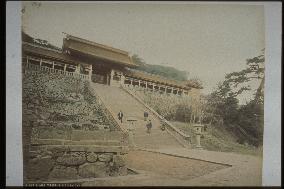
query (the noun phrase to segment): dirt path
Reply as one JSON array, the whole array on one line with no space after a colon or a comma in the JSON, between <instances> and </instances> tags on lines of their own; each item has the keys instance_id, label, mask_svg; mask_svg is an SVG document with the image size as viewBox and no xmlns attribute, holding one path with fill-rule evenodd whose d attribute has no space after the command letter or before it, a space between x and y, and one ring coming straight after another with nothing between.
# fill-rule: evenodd
<instances>
[{"instance_id":1,"label":"dirt path","mask_svg":"<svg viewBox=\"0 0 284 189\"><path fill-rule=\"evenodd\" d=\"M192 149L188 150L180 149L162 149L157 151L162 153L176 155L184 157L194 158L208 161L221 163L228 164L232 165L232 167L225 169L218 170L202 176L194 178L188 181L186 185L193 186L261 186L262 180L262 158L255 156L238 154L234 153L218 152L203 150L198 150Z\"/></svg>"},{"instance_id":2,"label":"dirt path","mask_svg":"<svg viewBox=\"0 0 284 189\"><path fill-rule=\"evenodd\" d=\"M117 178L103 179L84 183L83 186L261 186L261 170L262 158L247 155L243 155L231 153L215 152L203 150L185 149L163 149L155 152L135 151L130 151L126 158L129 168L134 168L141 174ZM208 161L229 164L232 166L226 166L214 163L206 162L204 161ZM192 159L182 158L182 157L187 157ZM164 155L166 154L172 154L170 155ZM174 157L176 156L182 156L180 157Z\"/></svg>"},{"instance_id":3,"label":"dirt path","mask_svg":"<svg viewBox=\"0 0 284 189\"><path fill-rule=\"evenodd\" d=\"M201 176L220 169L228 168L228 166L217 164L196 160L190 159L171 156L158 153L149 152L141 151L131 151L126 157L128 167L134 168L138 170L142 170L152 172L158 174L166 175L171 177L185 180L190 179Z\"/></svg>"}]
</instances>

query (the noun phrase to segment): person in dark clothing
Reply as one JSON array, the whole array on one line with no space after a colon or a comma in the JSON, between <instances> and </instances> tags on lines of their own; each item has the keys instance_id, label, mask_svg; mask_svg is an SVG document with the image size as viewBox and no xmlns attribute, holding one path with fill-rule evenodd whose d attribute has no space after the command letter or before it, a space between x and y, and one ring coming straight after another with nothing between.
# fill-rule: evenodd
<instances>
[{"instance_id":1,"label":"person in dark clothing","mask_svg":"<svg viewBox=\"0 0 284 189\"><path fill-rule=\"evenodd\" d=\"M162 131L164 131L166 127L166 120L163 118L161 121L161 127L160 127Z\"/></svg>"},{"instance_id":2,"label":"person in dark clothing","mask_svg":"<svg viewBox=\"0 0 284 189\"><path fill-rule=\"evenodd\" d=\"M123 114L121 110L120 111L118 114L118 118L121 122L122 124Z\"/></svg>"},{"instance_id":3,"label":"person in dark clothing","mask_svg":"<svg viewBox=\"0 0 284 189\"><path fill-rule=\"evenodd\" d=\"M144 111L144 121L147 121L148 117L148 112L146 111Z\"/></svg>"},{"instance_id":4,"label":"person in dark clothing","mask_svg":"<svg viewBox=\"0 0 284 189\"><path fill-rule=\"evenodd\" d=\"M147 129L147 133L149 133L150 134L152 126L152 123L150 119L146 125Z\"/></svg>"}]
</instances>

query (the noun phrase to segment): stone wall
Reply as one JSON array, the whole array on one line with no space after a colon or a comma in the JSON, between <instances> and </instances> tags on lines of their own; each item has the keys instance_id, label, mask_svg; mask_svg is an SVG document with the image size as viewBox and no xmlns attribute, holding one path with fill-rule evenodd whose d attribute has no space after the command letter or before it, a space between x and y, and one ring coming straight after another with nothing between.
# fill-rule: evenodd
<instances>
[{"instance_id":1,"label":"stone wall","mask_svg":"<svg viewBox=\"0 0 284 189\"><path fill-rule=\"evenodd\" d=\"M88 150L90 151L69 151L69 149L63 146L59 146L61 147L57 147L46 149L43 148L35 151L31 151L30 155L29 164L27 168L27 178L28 182L50 181L65 180L71 180L85 178L95 178L115 176L124 176L128 174L127 168L125 162L123 154L115 152L99 152Z\"/></svg>"},{"instance_id":2,"label":"stone wall","mask_svg":"<svg viewBox=\"0 0 284 189\"><path fill-rule=\"evenodd\" d=\"M111 117L105 109L103 104L99 103L97 98L90 93L87 86L87 81L69 76L39 71L40 72L26 72L23 75L23 139L24 161L24 183L30 182L54 180L63 180L93 177L101 177L123 175L127 174L127 170L122 155L112 147L105 146L108 150L91 150L94 148L87 148L85 143L81 141L85 139L85 135L89 137L92 141L87 145L105 145L109 143L121 145L120 140L124 139ZM70 147L66 148L66 145L74 145L77 141L76 149L70 150ZM45 145L53 145L51 149L45 149ZM34 149L34 145L44 147L41 149ZM104 136L103 140L100 139Z\"/></svg>"},{"instance_id":3,"label":"stone wall","mask_svg":"<svg viewBox=\"0 0 284 189\"><path fill-rule=\"evenodd\" d=\"M69 129L89 131L118 131L115 121L113 121L103 105L104 104L99 103L96 96L91 95L88 89L86 81L63 75L40 72L33 72L31 73L27 72L23 77L23 121L29 126L35 128L46 128L45 131L56 128L58 132L53 132L52 136L61 136L64 131Z\"/></svg>"}]
</instances>

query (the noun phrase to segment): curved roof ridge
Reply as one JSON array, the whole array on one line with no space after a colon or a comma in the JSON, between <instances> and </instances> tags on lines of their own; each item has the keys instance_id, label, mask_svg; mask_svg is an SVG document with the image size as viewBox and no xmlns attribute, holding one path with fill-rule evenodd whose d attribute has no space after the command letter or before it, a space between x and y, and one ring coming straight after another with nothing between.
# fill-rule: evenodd
<instances>
[{"instance_id":1,"label":"curved roof ridge","mask_svg":"<svg viewBox=\"0 0 284 189\"><path fill-rule=\"evenodd\" d=\"M119 53L126 55L128 55L130 54L126 51L116 48L114 48L114 47L102 44L92 41L78 37L71 35L66 33L68 39L69 38L74 39L78 41L86 43L90 45L98 46L102 48L103 48Z\"/></svg>"},{"instance_id":2,"label":"curved roof ridge","mask_svg":"<svg viewBox=\"0 0 284 189\"><path fill-rule=\"evenodd\" d=\"M58 50L51 48L47 47L37 44L26 42L23 41L22 44L30 45L31 46L44 49L52 51L59 53L63 53L63 51L62 50Z\"/></svg>"}]
</instances>

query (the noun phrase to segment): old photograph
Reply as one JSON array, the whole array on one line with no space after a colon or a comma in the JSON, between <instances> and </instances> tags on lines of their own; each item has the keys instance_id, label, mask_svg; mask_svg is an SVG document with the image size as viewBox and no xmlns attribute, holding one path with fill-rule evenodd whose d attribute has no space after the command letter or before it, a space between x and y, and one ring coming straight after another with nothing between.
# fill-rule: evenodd
<instances>
[{"instance_id":1,"label":"old photograph","mask_svg":"<svg viewBox=\"0 0 284 189\"><path fill-rule=\"evenodd\" d=\"M23 181L26 186L48 185L93 186L262 186L263 139L264 130L265 32L264 5L210 4L162 2L147 3L119 2L106 3L98 2L38 2L22 2L21 16L22 60L22 117Z\"/></svg>"}]
</instances>

